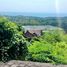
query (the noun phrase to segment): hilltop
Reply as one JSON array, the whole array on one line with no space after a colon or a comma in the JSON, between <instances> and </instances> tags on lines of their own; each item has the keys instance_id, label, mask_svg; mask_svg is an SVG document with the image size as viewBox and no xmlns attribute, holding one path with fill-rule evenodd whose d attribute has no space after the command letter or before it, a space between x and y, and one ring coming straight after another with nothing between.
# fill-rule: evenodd
<instances>
[{"instance_id":1,"label":"hilltop","mask_svg":"<svg viewBox=\"0 0 67 67\"><path fill-rule=\"evenodd\" d=\"M66 32L67 30L67 17L48 17L42 18L44 17L39 17L25 16L4 16L7 17L10 21L18 23L21 25L48 25L60 27L64 29Z\"/></svg>"}]
</instances>

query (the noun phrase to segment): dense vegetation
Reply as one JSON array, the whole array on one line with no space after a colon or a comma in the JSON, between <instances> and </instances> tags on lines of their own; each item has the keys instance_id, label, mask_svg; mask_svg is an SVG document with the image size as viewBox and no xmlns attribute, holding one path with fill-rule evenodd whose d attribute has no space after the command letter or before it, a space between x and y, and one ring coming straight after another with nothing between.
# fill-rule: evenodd
<instances>
[{"instance_id":1,"label":"dense vegetation","mask_svg":"<svg viewBox=\"0 0 67 67\"><path fill-rule=\"evenodd\" d=\"M37 61L41 62L45 62L50 63L48 62L52 63L56 63L60 64L58 63L67 64L67 35L63 32L65 31L61 31L55 30L57 31L51 31L43 33L43 35L42 36L38 38L34 38L31 42L31 43L28 47L29 53L28 60Z\"/></svg>"},{"instance_id":2,"label":"dense vegetation","mask_svg":"<svg viewBox=\"0 0 67 67\"><path fill-rule=\"evenodd\" d=\"M4 17L0 17L0 61L5 61L17 59L15 60L27 60L34 61L43 62L52 63L56 63L61 64L59 63L66 64L67 64L67 35L65 31L63 30L57 30L59 29L50 31L48 30L47 32L43 31L41 36L37 37L34 37L29 40L23 36L24 32L23 34L23 30L20 25L19 25L13 22L12 21L18 22L20 24L20 23L24 25L42 25L42 24L46 25L50 24L48 25L59 26L60 26L60 24L58 25L58 23L56 19L57 18L40 18L28 17L24 17L20 16L16 17L15 16L13 17L8 17L9 19L4 18L6 17L2 18ZM67 29L67 24L66 20L67 22L66 18L63 19L62 17L61 27L65 29L66 31ZM12 20L10 21L8 20Z\"/></svg>"},{"instance_id":3,"label":"dense vegetation","mask_svg":"<svg viewBox=\"0 0 67 67\"><path fill-rule=\"evenodd\" d=\"M67 30L67 17L45 17L47 18L34 17L22 16L6 16L9 20L23 25L48 25L57 26L63 28L66 32Z\"/></svg>"},{"instance_id":4,"label":"dense vegetation","mask_svg":"<svg viewBox=\"0 0 67 67\"><path fill-rule=\"evenodd\" d=\"M12 60L16 59L24 59L26 55L27 51L27 48L25 40L23 36L23 34L20 27L15 23L9 21L4 17L5 18L0 17L0 60L4 62L10 60L14 59ZM21 58L21 57L22 57L23 58Z\"/></svg>"}]
</instances>

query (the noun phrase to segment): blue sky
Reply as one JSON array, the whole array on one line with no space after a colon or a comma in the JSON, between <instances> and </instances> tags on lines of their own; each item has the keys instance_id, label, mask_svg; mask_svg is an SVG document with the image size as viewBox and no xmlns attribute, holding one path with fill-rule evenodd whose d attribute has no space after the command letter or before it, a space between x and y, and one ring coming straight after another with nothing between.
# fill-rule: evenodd
<instances>
[{"instance_id":1,"label":"blue sky","mask_svg":"<svg viewBox=\"0 0 67 67\"><path fill-rule=\"evenodd\" d=\"M0 12L29 12L42 13L57 13L55 12L60 13L67 13L67 0L0 0Z\"/></svg>"}]
</instances>

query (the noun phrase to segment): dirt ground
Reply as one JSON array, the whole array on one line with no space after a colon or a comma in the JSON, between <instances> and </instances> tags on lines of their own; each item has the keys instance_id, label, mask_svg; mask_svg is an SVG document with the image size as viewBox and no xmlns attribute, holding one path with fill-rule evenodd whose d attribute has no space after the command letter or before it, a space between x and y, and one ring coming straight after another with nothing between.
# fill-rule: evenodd
<instances>
[{"instance_id":1,"label":"dirt ground","mask_svg":"<svg viewBox=\"0 0 67 67\"><path fill-rule=\"evenodd\" d=\"M47 63L42 63L36 62L24 61L20 61L12 60L14 61L10 61L6 63L1 63L0 61L0 67L67 67L67 65L54 65Z\"/></svg>"}]
</instances>

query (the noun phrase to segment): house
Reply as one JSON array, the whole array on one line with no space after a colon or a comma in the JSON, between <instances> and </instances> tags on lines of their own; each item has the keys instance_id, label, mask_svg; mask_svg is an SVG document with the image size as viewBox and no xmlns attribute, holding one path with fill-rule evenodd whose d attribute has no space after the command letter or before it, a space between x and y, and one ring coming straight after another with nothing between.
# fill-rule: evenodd
<instances>
[{"instance_id":1,"label":"house","mask_svg":"<svg viewBox=\"0 0 67 67\"><path fill-rule=\"evenodd\" d=\"M37 34L35 33L29 32L31 31L26 31L24 34L25 37L28 38L37 37Z\"/></svg>"},{"instance_id":2,"label":"house","mask_svg":"<svg viewBox=\"0 0 67 67\"><path fill-rule=\"evenodd\" d=\"M50 30L54 30L58 29L63 30L61 28L55 27L54 26L46 25L45 26L43 25L39 26L22 26L23 29L24 27L24 36L28 38L31 38L37 36L41 36L42 35L42 31L45 31L46 32Z\"/></svg>"}]
</instances>

